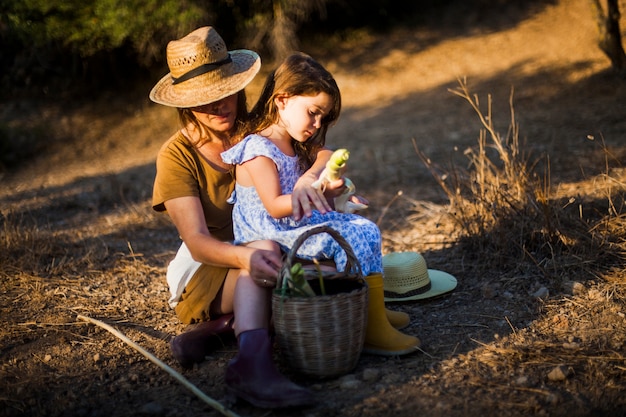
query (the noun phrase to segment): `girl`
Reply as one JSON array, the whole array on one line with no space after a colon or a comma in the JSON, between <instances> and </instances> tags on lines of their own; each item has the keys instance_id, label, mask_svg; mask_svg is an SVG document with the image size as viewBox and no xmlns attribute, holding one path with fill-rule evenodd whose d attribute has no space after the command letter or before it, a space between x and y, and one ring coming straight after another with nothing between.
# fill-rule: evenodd
<instances>
[{"instance_id":1,"label":"girl","mask_svg":"<svg viewBox=\"0 0 626 417\"><path fill-rule=\"evenodd\" d=\"M325 225L339 232L351 246L367 279L370 291L370 306L364 351L384 355L397 355L414 352L420 343L417 338L401 333L390 324L387 316L394 314L383 307L381 233L374 223L359 215L332 211L325 213L313 211L311 216L298 221L292 217L291 194L298 179L314 162L317 152L324 147L327 130L339 117L341 102L340 92L332 75L321 65L305 53L295 53L290 56L268 77L258 102L252 111L248 131L253 132L231 148L221 154L224 162L235 165L236 175L235 191L230 201L234 203L233 216L235 243L246 245L267 239L277 242L283 251L288 251L298 237L308 229L320 225ZM297 255L305 259L333 259L338 270L344 270L348 258L339 244L329 234L317 234L310 237L300 246Z\"/></svg>"}]
</instances>

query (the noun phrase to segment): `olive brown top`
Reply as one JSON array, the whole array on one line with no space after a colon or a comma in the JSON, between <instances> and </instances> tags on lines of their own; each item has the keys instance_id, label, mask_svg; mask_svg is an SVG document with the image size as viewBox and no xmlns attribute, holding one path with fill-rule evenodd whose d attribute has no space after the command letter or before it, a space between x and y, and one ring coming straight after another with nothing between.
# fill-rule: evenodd
<instances>
[{"instance_id":1,"label":"olive brown top","mask_svg":"<svg viewBox=\"0 0 626 417\"><path fill-rule=\"evenodd\" d=\"M209 232L216 238L222 241L231 241L233 237L232 216L232 205L227 202L233 191L235 183L232 172L223 172L216 169L208 163L179 131L163 145L158 154L156 163L157 169L154 184L152 204L154 210L162 212L166 210L164 205L165 201L180 197L192 196L200 198Z\"/></svg>"}]
</instances>

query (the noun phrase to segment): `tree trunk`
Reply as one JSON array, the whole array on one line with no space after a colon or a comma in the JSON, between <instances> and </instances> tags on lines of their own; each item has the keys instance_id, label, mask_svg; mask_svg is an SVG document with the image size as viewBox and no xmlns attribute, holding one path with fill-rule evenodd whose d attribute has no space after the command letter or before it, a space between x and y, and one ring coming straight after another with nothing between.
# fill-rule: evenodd
<instances>
[{"instance_id":1,"label":"tree trunk","mask_svg":"<svg viewBox=\"0 0 626 417\"><path fill-rule=\"evenodd\" d=\"M618 71L621 76L626 76L626 56L621 41L621 36L619 24L620 14L618 0L607 0L607 13L605 14L602 6L599 0L591 0L590 2L594 13L599 34L598 43L599 47L607 56L611 61L613 68Z\"/></svg>"}]
</instances>

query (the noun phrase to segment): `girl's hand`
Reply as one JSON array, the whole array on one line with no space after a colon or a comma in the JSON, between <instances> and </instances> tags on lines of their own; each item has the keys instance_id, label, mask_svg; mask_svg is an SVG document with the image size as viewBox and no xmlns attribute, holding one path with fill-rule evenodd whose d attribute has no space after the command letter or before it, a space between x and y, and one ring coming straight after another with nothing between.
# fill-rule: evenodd
<instances>
[{"instance_id":1,"label":"girl's hand","mask_svg":"<svg viewBox=\"0 0 626 417\"><path fill-rule=\"evenodd\" d=\"M345 185L345 181L343 177L339 178L339 179L332 181L326 183L324 189L324 195L327 199L332 201L335 198L343 194L346 188Z\"/></svg>"},{"instance_id":2,"label":"girl's hand","mask_svg":"<svg viewBox=\"0 0 626 417\"><path fill-rule=\"evenodd\" d=\"M313 209L316 209L323 214L333 210L325 195L321 190L318 190L312 187L313 182L317 180L317 178L312 172L307 172L299 178L292 193L292 200L293 216L295 220L300 220L303 216L310 217ZM340 184L340 189L343 185L342 179L334 182Z\"/></svg>"}]
</instances>

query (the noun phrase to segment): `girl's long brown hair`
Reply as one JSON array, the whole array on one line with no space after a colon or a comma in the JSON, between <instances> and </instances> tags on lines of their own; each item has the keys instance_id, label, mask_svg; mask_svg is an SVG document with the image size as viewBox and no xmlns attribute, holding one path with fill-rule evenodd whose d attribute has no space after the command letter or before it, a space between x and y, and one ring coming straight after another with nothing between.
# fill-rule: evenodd
<instances>
[{"instance_id":1,"label":"girl's long brown hair","mask_svg":"<svg viewBox=\"0 0 626 417\"><path fill-rule=\"evenodd\" d=\"M304 143L292 140L293 146L300 163L303 172L307 170L313 163L318 152L325 144L327 129L338 119L341 108L341 97L339 89L332 75L319 63L307 54L296 52L286 58L280 66L268 75L259 99L252 110L245 130L247 134L259 132L277 122L279 116L275 100L276 96L314 96L320 93L325 93L330 96L333 104L331 110L322 118L321 127L317 132Z\"/></svg>"}]
</instances>

